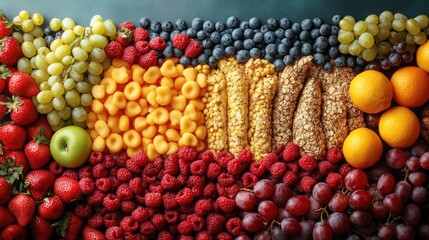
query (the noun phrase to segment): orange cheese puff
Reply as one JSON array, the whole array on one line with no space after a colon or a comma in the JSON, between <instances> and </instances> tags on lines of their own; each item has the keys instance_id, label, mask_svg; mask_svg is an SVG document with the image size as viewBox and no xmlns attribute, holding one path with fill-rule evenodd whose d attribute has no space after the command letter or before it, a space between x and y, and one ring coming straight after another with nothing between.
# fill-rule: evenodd
<instances>
[{"instance_id":1,"label":"orange cheese puff","mask_svg":"<svg viewBox=\"0 0 429 240\"><path fill-rule=\"evenodd\" d=\"M106 146L105 139L103 137L99 136L97 137L93 140L92 147L92 151L98 152L102 152L104 151Z\"/></svg>"},{"instance_id":2,"label":"orange cheese puff","mask_svg":"<svg viewBox=\"0 0 429 240\"><path fill-rule=\"evenodd\" d=\"M127 68L123 66L123 67L116 68L112 70L112 79L114 79L117 83L122 84L127 82L129 81L131 72Z\"/></svg>"},{"instance_id":3,"label":"orange cheese puff","mask_svg":"<svg viewBox=\"0 0 429 240\"><path fill-rule=\"evenodd\" d=\"M151 84L155 84L160 77L161 77L161 73L159 68L156 66L150 66L145 72L143 76L143 79L146 83Z\"/></svg>"},{"instance_id":4,"label":"orange cheese puff","mask_svg":"<svg viewBox=\"0 0 429 240\"><path fill-rule=\"evenodd\" d=\"M108 125L105 121L101 120L97 120L94 125L94 128L101 137L106 138L110 133L110 129Z\"/></svg>"},{"instance_id":5,"label":"orange cheese puff","mask_svg":"<svg viewBox=\"0 0 429 240\"><path fill-rule=\"evenodd\" d=\"M197 124L189 118L189 116L184 115L180 120L180 127L181 133L190 132L188 133L193 133L197 128Z\"/></svg>"},{"instance_id":6,"label":"orange cheese puff","mask_svg":"<svg viewBox=\"0 0 429 240\"><path fill-rule=\"evenodd\" d=\"M92 103L91 104L91 109L94 113L99 114L103 113L104 111L104 106L102 102L97 99L93 99Z\"/></svg>"},{"instance_id":7,"label":"orange cheese puff","mask_svg":"<svg viewBox=\"0 0 429 240\"><path fill-rule=\"evenodd\" d=\"M207 130L205 126L203 125L201 125L197 127L195 131L195 136L200 140L205 140L207 134Z\"/></svg>"},{"instance_id":8,"label":"orange cheese puff","mask_svg":"<svg viewBox=\"0 0 429 240\"><path fill-rule=\"evenodd\" d=\"M172 96L171 92L169 87L165 86L160 86L155 89L156 94L155 99L158 104L162 106L166 106L167 105L171 102Z\"/></svg>"},{"instance_id":9,"label":"orange cheese puff","mask_svg":"<svg viewBox=\"0 0 429 240\"><path fill-rule=\"evenodd\" d=\"M146 118L141 116L137 116L139 117L134 118L133 125L135 130L139 132L141 132L145 127L146 129L147 123Z\"/></svg>"},{"instance_id":10,"label":"orange cheese puff","mask_svg":"<svg viewBox=\"0 0 429 240\"><path fill-rule=\"evenodd\" d=\"M156 127L152 125L151 126L147 126L146 128L142 130L142 135L144 138L153 139L155 137L156 133Z\"/></svg>"},{"instance_id":11,"label":"orange cheese puff","mask_svg":"<svg viewBox=\"0 0 429 240\"><path fill-rule=\"evenodd\" d=\"M183 77L177 77L174 81L174 88L177 90L181 90L181 89L183 85L186 81L187 80Z\"/></svg>"},{"instance_id":12,"label":"orange cheese puff","mask_svg":"<svg viewBox=\"0 0 429 240\"><path fill-rule=\"evenodd\" d=\"M136 148L140 146L141 146L141 137L139 133L135 130L133 129L127 130L129 131L124 132L123 137L124 144L128 147L126 148Z\"/></svg>"},{"instance_id":13,"label":"orange cheese puff","mask_svg":"<svg viewBox=\"0 0 429 240\"><path fill-rule=\"evenodd\" d=\"M131 118L136 116L140 114L142 109L141 110L141 106L137 102L133 101L128 101L125 108L125 114L129 117Z\"/></svg>"},{"instance_id":14,"label":"orange cheese puff","mask_svg":"<svg viewBox=\"0 0 429 240\"><path fill-rule=\"evenodd\" d=\"M182 95L180 95L172 97L170 105L174 110L184 111L186 106L187 102L186 98Z\"/></svg>"},{"instance_id":15,"label":"orange cheese puff","mask_svg":"<svg viewBox=\"0 0 429 240\"><path fill-rule=\"evenodd\" d=\"M194 105L190 103L191 104L188 104L185 108L184 113L183 111L183 115L189 116L189 118L193 121L198 121L201 115L199 114L197 113L199 113L196 109Z\"/></svg>"},{"instance_id":16,"label":"orange cheese puff","mask_svg":"<svg viewBox=\"0 0 429 240\"><path fill-rule=\"evenodd\" d=\"M153 107L155 108L158 107L159 104L158 103L156 100L156 90L151 90L153 91L149 92L146 99L149 104Z\"/></svg>"},{"instance_id":17,"label":"orange cheese puff","mask_svg":"<svg viewBox=\"0 0 429 240\"><path fill-rule=\"evenodd\" d=\"M167 153L166 154L166 155L170 155L170 154L178 152L179 148L179 146L177 142L168 142L168 147L169 149Z\"/></svg>"},{"instance_id":18,"label":"orange cheese puff","mask_svg":"<svg viewBox=\"0 0 429 240\"><path fill-rule=\"evenodd\" d=\"M190 99L194 99L198 97L200 93L200 88L197 82L193 81L187 81L182 85L181 92L185 98Z\"/></svg>"},{"instance_id":19,"label":"orange cheese puff","mask_svg":"<svg viewBox=\"0 0 429 240\"><path fill-rule=\"evenodd\" d=\"M150 161L154 161L156 158L160 156L161 155L157 152L153 143L149 143L147 146L147 154Z\"/></svg>"},{"instance_id":20,"label":"orange cheese puff","mask_svg":"<svg viewBox=\"0 0 429 240\"><path fill-rule=\"evenodd\" d=\"M147 96L149 93L157 88L157 85L152 84L150 85L146 85L142 87L141 91L141 95L143 98L147 98Z\"/></svg>"},{"instance_id":21,"label":"orange cheese puff","mask_svg":"<svg viewBox=\"0 0 429 240\"><path fill-rule=\"evenodd\" d=\"M183 115L181 111L176 110L172 110L171 112L170 110L169 116L170 122L172 126L180 126L180 119L181 119Z\"/></svg>"},{"instance_id":22,"label":"orange cheese puff","mask_svg":"<svg viewBox=\"0 0 429 240\"><path fill-rule=\"evenodd\" d=\"M130 127L129 120L128 116L124 115L123 115L119 117L119 127L120 131L124 132L129 130L129 125Z\"/></svg>"},{"instance_id":23,"label":"orange cheese puff","mask_svg":"<svg viewBox=\"0 0 429 240\"><path fill-rule=\"evenodd\" d=\"M179 145L183 146L187 146L196 147L198 143L198 140L194 134L186 132L187 133L183 133L181 139L179 141Z\"/></svg>"},{"instance_id":24,"label":"orange cheese puff","mask_svg":"<svg viewBox=\"0 0 429 240\"><path fill-rule=\"evenodd\" d=\"M155 149L158 153L162 155L163 154L167 153L169 149L168 143L165 141L164 136L160 135L156 135L153 140L153 144L155 148Z\"/></svg>"},{"instance_id":25,"label":"orange cheese puff","mask_svg":"<svg viewBox=\"0 0 429 240\"><path fill-rule=\"evenodd\" d=\"M182 71L182 73L184 77L186 80L187 81L194 81L196 78L197 72L194 67L188 67Z\"/></svg>"},{"instance_id":26,"label":"orange cheese puff","mask_svg":"<svg viewBox=\"0 0 429 240\"><path fill-rule=\"evenodd\" d=\"M163 135L165 134L168 129L168 125L166 124L162 124L164 125L159 125L158 128L158 133L162 134Z\"/></svg>"},{"instance_id":27,"label":"orange cheese puff","mask_svg":"<svg viewBox=\"0 0 429 240\"><path fill-rule=\"evenodd\" d=\"M94 127L95 122L98 120L97 114L94 112L92 111L87 114L87 118L86 122L87 126L89 129L93 129Z\"/></svg>"},{"instance_id":28,"label":"orange cheese puff","mask_svg":"<svg viewBox=\"0 0 429 240\"><path fill-rule=\"evenodd\" d=\"M159 108L155 108L151 113L151 114L153 117L153 119L152 119L155 124L161 125L167 123L167 122L169 119L169 112L163 107L157 107Z\"/></svg>"},{"instance_id":29,"label":"orange cheese puff","mask_svg":"<svg viewBox=\"0 0 429 240\"><path fill-rule=\"evenodd\" d=\"M102 85L104 85L105 91L105 93L109 94L113 94L116 90L117 86L117 82L111 78L107 77L108 78L103 78L100 83Z\"/></svg>"},{"instance_id":30,"label":"orange cheese puff","mask_svg":"<svg viewBox=\"0 0 429 240\"><path fill-rule=\"evenodd\" d=\"M166 60L162 65L160 69L160 71L162 75L170 78L174 78L178 76L179 75L179 71L177 69L173 60L169 59L170 60Z\"/></svg>"},{"instance_id":31,"label":"orange cheese puff","mask_svg":"<svg viewBox=\"0 0 429 240\"><path fill-rule=\"evenodd\" d=\"M105 139L105 143L111 154L112 153L117 153L121 151L124 145L124 143L121 135L116 133L112 133L108 135L109 136Z\"/></svg>"},{"instance_id":32,"label":"orange cheese puff","mask_svg":"<svg viewBox=\"0 0 429 240\"><path fill-rule=\"evenodd\" d=\"M144 83L143 76L146 70L139 65L137 64L133 64L131 68L131 76L132 80L140 84L141 86Z\"/></svg>"},{"instance_id":33,"label":"orange cheese puff","mask_svg":"<svg viewBox=\"0 0 429 240\"><path fill-rule=\"evenodd\" d=\"M196 82L197 82L200 88L205 88L207 85L207 75L203 73L198 73L196 78Z\"/></svg>"},{"instance_id":34,"label":"orange cheese puff","mask_svg":"<svg viewBox=\"0 0 429 240\"><path fill-rule=\"evenodd\" d=\"M113 105L115 105L118 109L122 109L126 107L127 100L124 93L122 92L116 91L112 96L112 100L111 100Z\"/></svg>"},{"instance_id":35,"label":"orange cheese puff","mask_svg":"<svg viewBox=\"0 0 429 240\"><path fill-rule=\"evenodd\" d=\"M132 101L135 100L139 99L141 96L141 91L142 91L141 87L139 83L134 81L130 81L132 82L127 83L124 89L124 94L127 99Z\"/></svg>"},{"instance_id":36,"label":"orange cheese puff","mask_svg":"<svg viewBox=\"0 0 429 240\"><path fill-rule=\"evenodd\" d=\"M142 116L144 116L148 111L147 101L144 99L142 98L138 100L138 104L140 105L141 109L141 111L139 115Z\"/></svg>"},{"instance_id":37,"label":"orange cheese puff","mask_svg":"<svg viewBox=\"0 0 429 240\"><path fill-rule=\"evenodd\" d=\"M171 89L175 88L174 87L174 82L173 78L166 77L162 77L160 81L160 85L162 86L166 86L170 88Z\"/></svg>"},{"instance_id":38,"label":"orange cheese puff","mask_svg":"<svg viewBox=\"0 0 429 240\"><path fill-rule=\"evenodd\" d=\"M111 132L115 133L119 133L122 131L119 128L119 116L109 116L107 120L107 123L111 131Z\"/></svg>"},{"instance_id":39,"label":"orange cheese puff","mask_svg":"<svg viewBox=\"0 0 429 240\"><path fill-rule=\"evenodd\" d=\"M143 152L143 150L141 146L140 146L136 148L127 148L126 150L127 156L131 158L132 157L136 154L140 152Z\"/></svg>"},{"instance_id":40,"label":"orange cheese puff","mask_svg":"<svg viewBox=\"0 0 429 240\"><path fill-rule=\"evenodd\" d=\"M112 66L116 68L124 67L128 68L130 67L129 64L122 60L122 58L116 58L112 60L111 65Z\"/></svg>"},{"instance_id":41,"label":"orange cheese puff","mask_svg":"<svg viewBox=\"0 0 429 240\"><path fill-rule=\"evenodd\" d=\"M92 88L92 95L94 99L103 99L105 97L106 89L105 90L106 86L104 85L94 85Z\"/></svg>"},{"instance_id":42,"label":"orange cheese puff","mask_svg":"<svg viewBox=\"0 0 429 240\"><path fill-rule=\"evenodd\" d=\"M201 112L205 109L205 105L202 100L198 99L191 99L193 100L189 100L189 104L192 104L196 110Z\"/></svg>"}]
</instances>

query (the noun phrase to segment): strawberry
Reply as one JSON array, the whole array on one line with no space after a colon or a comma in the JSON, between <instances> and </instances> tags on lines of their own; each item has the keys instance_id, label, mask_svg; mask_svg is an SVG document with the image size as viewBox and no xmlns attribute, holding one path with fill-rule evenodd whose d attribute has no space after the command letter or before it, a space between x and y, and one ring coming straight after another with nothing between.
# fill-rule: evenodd
<instances>
[{"instance_id":1,"label":"strawberry","mask_svg":"<svg viewBox=\"0 0 429 240\"><path fill-rule=\"evenodd\" d=\"M12 198L8 204L9 209L15 217L17 221L20 226L26 226L29 224L33 217L35 213L36 209L36 204L34 200L29 196L25 194L21 193L19 193Z\"/></svg>"},{"instance_id":2,"label":"strawberry","mask_svg":"<svg viewBox=\"0 0 429 240\"><path fill-rule=\"evenodd\" d=\"M49 141L48 139L44 137L44 126L39 132L35 138L26 144L24 148L24 152L28 160L30 168L33 169L37 169L41 168L47 164L51 158L50 150Z\"/></svg>"},{"instance_id":3,"label":"strawberry","mask_svg":"<svg viewBox=\"0 0 429 240\"><path fill-rule=\"evenodd\" d=\"M0 95L0 121L4 119L8 113L8 109L7 105L9 104L9 101L6 95ZM1 83L1 79L0 81Z\"/></svg>"},{"instance_id":4,"label":"strawberry","mask_svg":"<svg viewBox=\"0 0 429 240\"><path fill-rule=\"evenodd\" d=\"M0 225L0 229L1 229L9 225L16 223L16 221L15 217L12 213L6 206L2 205L0 205L0 220L1 218Z\"/></svg>"},{"instance_id":5,"label":"strawberry","mask_svg":"<svg viewBox=\"0 0 429 240\"><path fill-rule=\"evenodd\" d=\"M12 73L8 67L6 65L2 64L0 66L0 94L5 89L6 83L12 75Z\"/></svg>"},{"instance_id":6,"label":"strawberry","mask_svg":"<svg viewBox=\"0 0 429 240\"><path fill-rule=\"evenodd\" d=\"M2 176L0 176L0 204L4 204L8 202L10 199L12 195L13 189L13 185L9 182ZM2 164L0 167L1 170L3 170L4 165Z\"/></svg>"},{"instance_id":7,"label":"strawberry","mask_svg":"<svg viewBox=\"0 0 429 240\"><path fill-rule=\"evenodd\" d=\"M0 239L5 240L15 240L19 239L20 240L27 239L27 237L28 233L26 228L17 224L13 224L4 228L2 232L1 233Z\"/></svg>"},{"instance_id":8,"label":"strawberry","mask_svg":"<svg viewBox=\"0 0 429 240\"><path fill-rule=\"evenodd\" d=\"M48 121L47 120L46 115L39 115L38 119L34 122L28 126L26 127L27 133L27 141L30 141L34 139L40 131L43 131L43 135L46 139L50 140L53 134L53 132Z\"/></svg>"},{"instance_id":9,"label":"strawberry","mask_svg":"<svg viewBox=\"0 0 429 240\"><path fill-rule=\"evenodd\" d=\"M13 72L8 81L8 88L9 92L13 95L25 96L30 98L37 95L40 91L39 87L38 87L36 82L32 76L28 74L24 73L17 71L19 72Z\"/></svg>"},{"instance_id":10,"label":"strawberry","mask_svg":"<svg viewBox=\"0 0 429 240\"><path fill-rule=\"evenodd\" d=\"M173 46L178 49L183 51L184 50L185 50L188 45L189 41L189 37L185 34L175 34L172 40Z\"/></svg>"},{"instance_id":11,"label":"strawberry","mask_svg":"<svg viewBox=\"0 0 429 240\"><path fill-rule=\"evenodd\" d=\"M10 74L8 73L3 72L2 75L3 75L6 77L1 79L4 80L5 85L2 92L4 94L7 96L11 96L12 95L9 90L9 83L10 77L11 77L13 73L18 72L18 70L16 68L12 67L8 67L6 66L9 69L7 70L3 70L10 72ZM3 63L2 65L5 66L5 65Z\"/></svg>"},{"instance_id":12,"label":"strawberry","mask_svg":"<svg viewBox=\"0 0 429 240\"><path fill-rule=\"evenodd\" d=\"M4 146L11 150L15 150L22 149L26 140L26 132L24 128L12 122L7 122L0 126L0 140L3 144L3 146Z\"/></svg>"},{"instance_id":13,"label":"strawberry","mask_svg":"<svg viewBox=\"0 0 429 240\"><path fill-rule=\"evenodd\" d=\"M28 186L28 191L30 195L34 200L39 201L43 199L54 184L55 180L56 177L54 173L50 172L49 170L41 169L36 169L38 170L33 170L27 174L26 174L24 179L25 181Z\"/></svg>"},{"instance_id":14,"label":"strawberry","mask_svg":"<svg viewBox=\"0 0 429 240\"><path fill-rule=\"evenodd\" d=\"M105 240L106 238L102 232L94 228L87 226L85 226L82 234L83 240Z\"/></svg>"},{"instance_id":15,"label":"strawberry","mask_svg":"<svg viewBox=\"0 0 429 240\"><path fill-rule=\"evenodd\" d=\"M68 211L61 220L53 224L54 227L57 227L63 240L76 240L80 237L82 229L83 228L85 223L84 220L79 217L74 213L72 211Z\"/></svg>"},{"instance_id":16,"label":"strawberry","mask_svg":"<svg viewBox=\"0 0 429 240\"><path fill-rule=\"evenodd\" d=\"M141 55L138 62L139 65L144 68L148 68L151 66L156 66L158 62L157 61L157 55L155 50L151 50L145 54Z\"/></svg>"},{"instance_id":17,"label":"strawberry","mask_svg":"<svg viewBox=\"0 0 429 240\"><path fill-rule=\"evenodd\" d=\"M29 169L29 164L27 159L23 151L19 150L13 150L15 151L10 151L5 155L6 159L12 159L14 163L15 166L18 166L22 168L21 173L24 175L28 173Z\"/></svg>"},{"instance_id":18,"label":"strawberry","mask_svg":"<svg viewBox=\"0 0 429 240\"><path fill-rule=\"evenodd\" d=\"M77 180L70 177L64 176L60 176L62 177L57 178L54 183L54 194L60 197L64 202L68 204L80 198L82 194L79 184Z\"/></svg>"},{"instance_id":19,"label":"strawberry","mask_svg":"<svg viewBox=\"0 0 429 240\"><path fill-rule=\"evenodd\" d=\"M135 46L132 45L125 48L123 53L122 58L125 62L131 65L135 63L137 60L139 56L137 55L139 54Z\"/></svg>"},{"instance_id":20,"label":"strawberry","mask_svg":"<svg viewBox=\"0 0 429 240\"><path fill-rule=\"evenodd\" d=\"M203 46L197 41L196 40L191 38L185 50L185 56L187 56L189 58L194 58L198 57L203 50Z\"/></svg>"},{"instance_id":21,"label":"strawberry","mask_svg":"<svg viewBox=\"0 0 429 240\"><path fill-rule=\"evenodd\" d=\"M117 58L121 58L123 54L124 50L124 48L119 42L115 41L110 41L106 46L104 49L106 55L111 59Z\"/></svg>"},{"instance_id":22,"label":"strawberry","mask_svg":"<svg viewBox=\"0 0 429 240\"><path fill-rule=\"evenodd\" d=\"M119 24L119 30L122 31L126 30L130 31L134 31L136 28L134 24L130 21L125 21Z\"/></svg>"},{"instance_id":23,"label":"strawberry","mask_svg":"<svg viewBox=\"0 0 429 240\"><path fill-rule=\"evenodd\" d=\"M1 39L7 36L11 36L11 35L13 32L13 25L6 16L4 12L0 10L0 39Z\"/></svg>"},{"instance_id":24,"label":"strawberry","mask_svg":"<svg viewBox=\"0 0 429 240\"><path fill-rule=\"evenodd\" d=\"M149 31L141 27L137 27L134 31L133 33L134 37L133 41L136 43L140 41L146 41L148 39L149 35Z\"/></svg>"},{"instance_id":25,"label":"strawberry","mask_svg":"<svg viewBox=\"0 0 429 240\"><path fill-rule=\"evenodd\" d=\"M23 55L20 44L15 38L11 37L6 37L0 40L0 62L6 65L7 66L12 66L16 65L17 62Z\"/></svg>"},{"instance_id":26,"label":"strawberry","mask_svg":"<svg viewBox=\"0 0 429 240\"><path fill-rule=\"evenodd\" d=\"M54 232L54 230L51 226L52 223L36 214L36 215L31 222L30 225L32 237L33 240L50 240Z\"/></svg>"},{"instance_id":27,"label":"strawberry","mask_svg":"<svg viewBox=\"0 0 429 240\"><path fill-rule=\"evenodd\" d=\"M43 219L50 220L55 220L59 218L63 214L65 210L65 206L63 202L59 197L55 196L51 196L43 199L41 203L39 204L38 209L38 213Z\"/></svg>"},{"instance_id":28,"label":"strawberry","mask_svg":"<svg viewBox=\"0 0 429 240\"><path fill-rule=\"evenodd\" d=\"M27 126L37 120L38 116L38 112L34 104L31 99L26 97L20 96L12 96L12 101L8 106L10 113L10 117L12 121L21 126Z\"/></svg>"}]
</instances>

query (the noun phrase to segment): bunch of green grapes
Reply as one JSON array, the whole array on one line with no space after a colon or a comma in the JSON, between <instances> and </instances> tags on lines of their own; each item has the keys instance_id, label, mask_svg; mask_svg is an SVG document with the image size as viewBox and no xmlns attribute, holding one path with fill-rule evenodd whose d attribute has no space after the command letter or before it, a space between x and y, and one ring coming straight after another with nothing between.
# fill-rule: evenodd
<instances>
[{"instance_id":1,"label":"bunch of green grapes","mask_svg":"<svg viewBox=\"0 0 429 240\"><path fill-rule=\"evenodd\" d=\"M399 13L394 14L389 11L384 11L378 16L374 14L369 15L363 20L356 21L352 16L344 16L339 23L340 29L338 35L339 47L339 51L344 54L349 54L353 56L357 56L368 62L378 59L386 59L391 52L392 46L400 42L405 41L408 47L409 51L414 52L416 45L420 45L426 42L427 36L429 29L428 25L429 19L426 15L419 15L413 18L409 18L403 14Z\"/></svg>"},{"instance_id":2,"label":"bunch of green grapes","mask_svg":"<svg viewBox=\"0 0 429 240\"><path fill-rule=\"evenodd\" d=\"M60 32L60 35L47 46L45 39L41 36L40 43L32 41L23 41L21 45L24 56L18 63L18 70L30 74L36 81L41 91L33 100L39 113L47 114L47 118L50 125L55 130L68 125L75 125L86 127L87 109L92 104L92 86L100 83L102 73L110 66L110 62L104 52L104 47L108 44L109 38L116 36L116 26L112 20L103 20L101 16L97 15L91 19L89 27L77 25L73 19L68 17L63 19L55 18L51 19L49 23L49 28L54 32Z\"/></svg>"}]
</instances>

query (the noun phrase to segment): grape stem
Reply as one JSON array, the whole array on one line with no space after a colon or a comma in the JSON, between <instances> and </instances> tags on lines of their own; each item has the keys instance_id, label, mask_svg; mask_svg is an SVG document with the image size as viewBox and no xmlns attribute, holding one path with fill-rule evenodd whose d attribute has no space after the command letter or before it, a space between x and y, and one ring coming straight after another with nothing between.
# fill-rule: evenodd
<instances>
[{"instance_id":1,"label":"grape stem","mask_svg":"<svg viewBox=\"0 0 429 240\"><path fill-rule=\"evenodd\" d=\"M404 181L407 182L410 172L408 168L405 167L401 170L404 172L405 172Z\"/></svg>"},{"instance_id":2,"label":"grape stem","mask_svg":"<svg viewBox=\"0 0 429 240\"><path fill-rule=\"evenodd\" d=\"M326 216L326 220L329 216L329 213L326 208L326 206L318 209L312 210L315 211L321 211L321 213L320 218L321 222L325 222L324 214L324 212Z\"/></svg>"},{"instance_id":3,"label":"grape stem","mask_svg":"<svg viewBox=\"0 0 429 240\"><path fill-rule=\"evenodd\" d=\"M253 193L253 190L246 188L240 188L240 190L246 191L252 193Z\"/></svg>"}]
</instances>

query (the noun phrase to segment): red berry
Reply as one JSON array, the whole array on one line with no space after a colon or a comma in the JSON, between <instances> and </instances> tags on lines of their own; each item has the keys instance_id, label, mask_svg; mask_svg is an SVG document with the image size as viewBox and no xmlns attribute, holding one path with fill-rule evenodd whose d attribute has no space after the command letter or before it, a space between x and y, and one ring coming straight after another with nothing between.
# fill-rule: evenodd
<instances>
[{"instance_id":1,"label":"red berry","mask_svg":"<svg viewBox=\"0 0 429 240\"><path fill-rule=\"evenodd\" d=\"M155 50L159 51L163 50L166 46L166 44L165 40L161 37L156 37L152 38L149 42L149 44L150 48Z\"/></svg>"},{"instance_id":2,"label":"red berry","mask_svg":"<svg viewBox=\"0 0 429 240\"><path fill-rule=\"evenodd\" d=\"M138 63L141 67L146 69L152 66L156 66L158 63L158 57L155 50L150 50L150 51L144 54L142 54L138 60Z\"/></svg>"},{"instance_id":3,"label":"red berry","mask_svg":"<svg viewBox=\"0 0 429 240\"><path fill-rule=\"evenodd\" d=\"M204 49L202 45L196 40L191 38L185 50L185 56L187 56L189 58L194 58L198 57L203 50Z\"/></svg>"},{"instance_id":4,"label":"red berry","mask_svg":"<svg viewBox=\"0 0 429 240\"><path fill-rule=\"evenodd\" d=\"M304 155L306 156L302 156L298 161L298 164L300 168L306 171L311 171L317 169L318 165L317 162L314 157L313 157L309 155Z\"/></svg>"},{"instance_id":5,"label":"red berry","mask_svg":"<svg viewBox=\"0 0 429 240\"><path fill-rule=\"evenodd\" d=\"M342 153L340 149L335 147L333 147L329 149L326 156L326 159L332 163L336 163L340 162L343 158L343 157Z\"/></svg>"},{"instance_id":6,"label":"red berry","mask_svg":"<svg viewBox=\"0 0 429 240\"><path fill-rule=\"evenodd\" d=\"M189 41L189 37L185 34L175 34L172 40L173 46L178 49L181 50L185 50L188 45Z\"/></svg>"},{"instance_id":7,"label":"red berry","mask_svg":"<svg viewBox=\"0 0 429 240\"><path fill-rule=\"evenodd\" d=\"M300 151L299 146L292 142L288 142L285 147L282 153L282 158L286 161L292 161L299 157Z\"/></svg>"},{"instance_id":8,"label":"red berry","mask_svg":"<svg viewBox=\"0 0 429 240\"><path fill-rule=\"evenodd\" d=\"M106 46L104 49L105 53L110 59L121 58L122 58L124 52L124 48L119 42L115 41L110 41Z\"/></svg>"}]
</instances>

